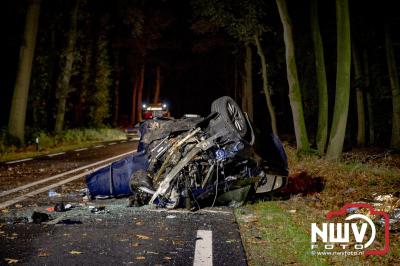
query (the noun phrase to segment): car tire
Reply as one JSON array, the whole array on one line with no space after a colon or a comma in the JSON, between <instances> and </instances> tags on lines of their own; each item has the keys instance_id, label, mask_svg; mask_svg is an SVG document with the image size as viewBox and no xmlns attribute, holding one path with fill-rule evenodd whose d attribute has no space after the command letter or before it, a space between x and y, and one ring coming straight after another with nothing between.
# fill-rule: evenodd
<instances>
[{"instance_id":1,"label":"car tire","mask_svg":"<svg viewBox=\"0 0 400 266\"><path fill-rule=\"evenodd\" d=\"M219 113L220 116L217 119L222 121L226 129L231 133L237 134L241 138L245 137L247 132L247 124L246 119L238 104L230 97L224 96L217 99L212 103L211 107L211 111Z\"/></svg>"}]
</instances>

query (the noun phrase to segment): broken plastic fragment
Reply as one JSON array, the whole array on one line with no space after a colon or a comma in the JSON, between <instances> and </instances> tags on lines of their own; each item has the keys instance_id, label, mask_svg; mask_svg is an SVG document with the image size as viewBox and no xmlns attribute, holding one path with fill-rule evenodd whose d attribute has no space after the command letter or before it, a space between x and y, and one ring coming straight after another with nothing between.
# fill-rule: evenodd
<instances>
[{"instance_id":1,"label":"broken plastic fragment","mask_svg":"<svg viewBox=\"0 0 400 266\"><path fill-rule=\"evenodd\" d=\"M33 223L38 224L45 222L47 222L49 219L49 215L45 213L35 212L34 212L31 217L33 221Z\"/></svg>"}]
</instances>

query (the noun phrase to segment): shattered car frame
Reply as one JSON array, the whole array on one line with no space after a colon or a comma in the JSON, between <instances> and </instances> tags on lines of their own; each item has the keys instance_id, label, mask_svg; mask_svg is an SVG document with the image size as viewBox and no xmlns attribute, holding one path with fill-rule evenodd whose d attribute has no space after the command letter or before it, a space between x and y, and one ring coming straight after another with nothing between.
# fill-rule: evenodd
<instances>
[{"instance_id":1,"label":"shattered car frame","mask_svg":"<svg viewBox=\"0 0 400 266\"><path fill-rule=\"evenodd\" d=\"M92 174L87 177L87 184L92 197L101 196L114 196L131 195L136 206L148 204L153 206L169 208L185 207L189 209L196 209L217 204L234 205L242 204L251 195L261 195L286 186L288 172L287 159L283 146L278 137L271 134L261 139L264 144L259 149L264 150L265 157L258 155L256 145L259 140L255 136L253 128L247 114L243 113L235 101L227 95L215 100L211 107L211 114L205 118L199 117L186 117L179 119L164 119L148 120L142 123L140 128L141 136L137 153L114 163Z\"/></svg>"}]
</instances>

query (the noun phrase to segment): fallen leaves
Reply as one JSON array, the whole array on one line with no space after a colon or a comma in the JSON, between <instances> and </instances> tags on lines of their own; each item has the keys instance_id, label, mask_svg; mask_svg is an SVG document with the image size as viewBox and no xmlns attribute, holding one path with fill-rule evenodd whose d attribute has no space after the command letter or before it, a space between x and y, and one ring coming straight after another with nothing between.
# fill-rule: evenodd
<instances>
[{"instance_id":1,"label":"fallen leaves","mask_svg":"<svg viewBox=\"0 0 400 266\"><path fill-rule=\"evenodd\" d=\"M144 240L148 240L151 238L149 237L144 235L138 234L135 236L139 239Z\"/></svg>"},{"instance_id":2,"label":"fallen leaves","mask_svg":"<svg viewBox=\"0 0 400 266\"><path fill-rule=\"evenodd\" d=\"M81 255L83 252L75 250L71 250L70 252L69 250L69 254L74 255Z\"/></svg>"},{"instance_id":3,"label":"fallen leaves","mask_svg":"<svg viewBox=\"0 0 400 266\"><path fill-rule=\"evenodd\" d=\"M173 245L184 245L185 244L183 240L172 240Z\"/></svg>"},{"instance_id":4,"label":"fallen leaves","mask_svg":"<svg viewBox=\"0 0 400 266\"><path fill-rule=\"evenodd\" d=\"M258 217L256 215L252 214L247 214L249 215L243 215L240 217L240 221L244 223L253 223L258 221Z\"/></svg>"},{"instance_id":5,"label":"fallen leaves","mask_svg":"<svg viewBox=\"0 0 400 266\"><path fill-rule=\"evenodd\" d=\"M6 258L4 259L7 263L8 264L15 264L19 262L19 260L10 258Z\"/></svg>"},{"instance_id":6,"label":"fallen leaves","mask_svg":"<svg viewBox=\"0 0 400 266\"><path fill-rule=\"evenodd\" d=\"M143 256L138 256L134 259L139 260L144 260L147 259Z\"/></svg>"},{"instance_id":7,"label":"fallen leaves","mask_svg":"<svg viewBox=\"0 0 400 266\"><path fill-rule=\"evenodd\" d=\"M151 251L146 251L146 254L151 254L158 255L159 253Z\"/></svg>"},{"instance_id":8,"label":"fallen leaves","mask_svg":"<svg viewBox=\"0 0 400 266\"><path fill-rule=\"evenodd\" d=\"M49 253L43 250L39 250L38 255L36 256L41 257L48 257L49 255Z\"/></svg>"},{"instance_id":9,"label":"fallen leaves","mask_svg":"<svg viewBox=\"0 0 400 266\"><path fill-rule=\"evenodd\" d=\"M17 238L18 234L16 233L12 233L11 236L7 236L6 238L12 240L18 239Z\"/></svg>"}]
</instances>

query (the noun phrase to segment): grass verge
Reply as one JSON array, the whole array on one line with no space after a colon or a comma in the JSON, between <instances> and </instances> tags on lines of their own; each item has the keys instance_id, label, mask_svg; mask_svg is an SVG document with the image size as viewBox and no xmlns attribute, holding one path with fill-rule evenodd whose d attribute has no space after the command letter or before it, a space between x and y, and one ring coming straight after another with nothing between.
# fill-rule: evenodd
<instances>
[{"instance_id":1,"label":"grass verge","mask_svg":"<svg viewBox=\"0 0 400 266\"><path fill-rule=\"evenodd\" d=\"M236 214L243 241L250 265L400 265L400 232L390 232L390 252L384 256L316 256L311 254L311 240L310 231L311 223L326 222L325 217L329 211L339 209L346 203L372 200L376 195L395 194L400 192L400 172L398 163L400 159L398 155L388 155L381 159L369 161L363 155L351 156L352 160L344 160L337 162L329 162L315 156L307 156L297 157L294 148L286 147L289 160L291 190L286 191L292 195L289 200L262 201L246 205L236 210ZM316 180L322 180L323 187L319 190L311 189Z\"/></svg>"},{"instance_id":2,"label":"grass verge","mask_svg":"<svg viewBox=\"0 0 400 266\"><path fill-rule=\"evenodd\" d=\"M0 161L6 161L13 160L58 152L87 147L99 142L112 141L126 139L125 133L118 129L72 129L64 131L62 134L57 135L53 135L42 132L38 133L39 141L39 151L36 151L36 145L31 140L25 147L18 148L12 145L6 145L0 141Z\"/></svg>"},{"instance_id":3,"label":"grass verge","mask_svg":"<svg viewBox=\"0 0 400 266\"><path fill-rule=\"evenodd\" d=\"M302 226L295 223L291 218L291 213L285 211L280 208L278 202L270 201L272 202L262 202L241 208L236 210L237 215L242 237L244 241L245 248L250 265L287 265L291 264L298 265L327 265L326 259L320 257L312 256L309 249L309 236Z\"/></svg>"}]
</instances>

